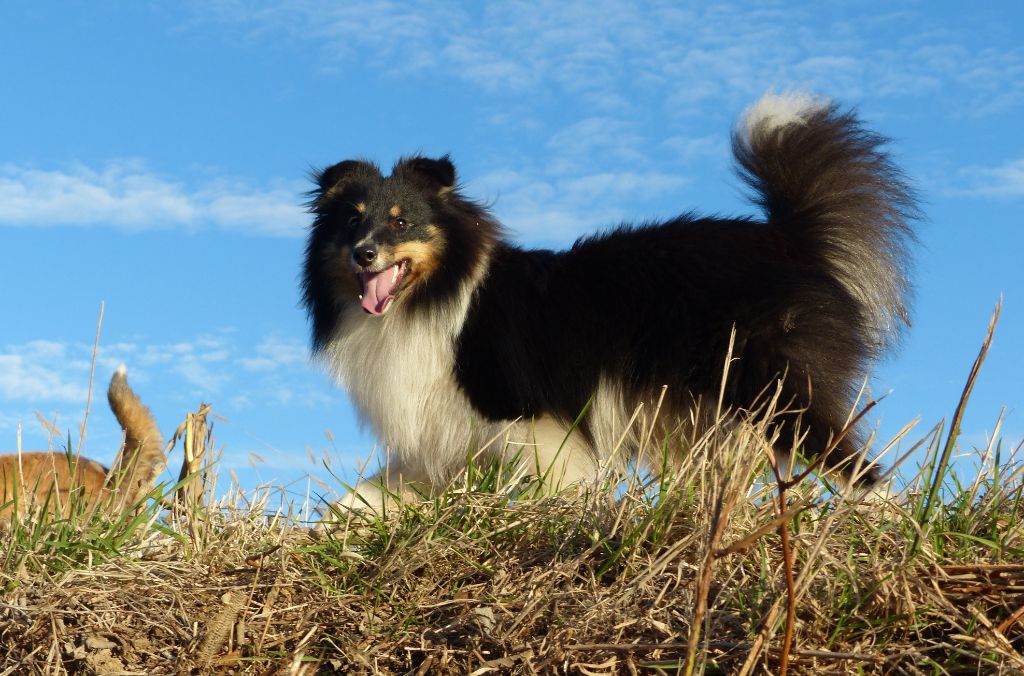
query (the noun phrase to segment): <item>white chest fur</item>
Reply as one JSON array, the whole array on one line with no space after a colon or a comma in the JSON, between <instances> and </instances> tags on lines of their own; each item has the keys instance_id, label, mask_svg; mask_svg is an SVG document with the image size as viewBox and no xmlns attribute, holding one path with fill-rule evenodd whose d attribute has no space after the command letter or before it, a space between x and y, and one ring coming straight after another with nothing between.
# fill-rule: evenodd
<instances>
[{"instance_id":1,"label":"white chest fur","mask_svg":"<svg viewBox=\"0 0 1024 676\"><path fill-rule=\"evenodd\" d=\"M406 314L399 305L382 316L369 316L356 304L347 307L341 319L340 328L327 345L323 355L334 377L346 388L364 421L372 426L391 456L391 468L396 460L411 474L440 488L466 466L468 455L486 444L483 452L492 457L518 454L529 471L554 479L553 484L592 480L596 467L592 450L577 432L569 436L569 428L550 419L488 422L480 418L455 378L455 342L463 325L473 292L486 270L486 259L472 278L451 303L428 314Z\"/></svg>"},{"instance_id":2,"label":"white chest fur","mask_svg":"<svg viewBox=\"0 0 1024 676\"><path fill-rule=\"evenodd\" d=\"M365 422L369 423L388 449L407 467L423 472L434 482L446 481L451 471L465 464L466 453L502 425L482 424L454 377L454 342L465 314L464 303L454 303L449 309L426 315L409 316L397 308L382 316L368 316L357 306L348 309L342 319L342 328L327 346L324 355L333 374L347 390Z\"/></svg>"}]
</instances>

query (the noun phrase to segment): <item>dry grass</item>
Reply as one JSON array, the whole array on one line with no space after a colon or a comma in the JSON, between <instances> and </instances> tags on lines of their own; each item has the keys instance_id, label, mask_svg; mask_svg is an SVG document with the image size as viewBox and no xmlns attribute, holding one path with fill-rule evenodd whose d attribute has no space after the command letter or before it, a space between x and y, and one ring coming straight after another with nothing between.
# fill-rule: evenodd
<instances>
[{"instance_id":1,"label":"dry grass","mask_svg":"<svg viewBox=\"0 0 1024 676\"><path fill-rule=\"evenodd\" d=\"M227 502L174 510L130 527L99 519L73 527L57 522L30 532L18 525L4 543L0 613L0 673L174 673L214 671L237 673L377 672L382 673L643 673L685 670L689 638L696 635L695 669L715 673L778 671L788 587L771 490L749 497L744 490L765 469L759 445L740 432L705 441L703 455L669 486L644 486L522 501L497 468L477 473L478 483L423 504L405 505L383 518L358 517L319 537L256 504L240 511ZM1024 561L1019 513L1024 472L1015 462L997 464L994 452L977 482L959 488L951 476L923 529L913 515L924 485L911 486L909 498L882 506L854 506L808 482L788 490L799 514L785 522L792 550L796 616L789 668L798 673L956 673L1024 670ZM910 548L917 533L923 533L917 553ZM695 612L704 594L707 611Z\"/></svg>"},{"instance_id":2,"label":"dry grass","mask_svg":"<svg viewBox=\"0 0 1024 676\"><path fill-rule=\"evenodd\" d=\"M631 478L584 493L532 499L532 489L499 467L476 468L442 497L414 504L397 504L387 516L345 515L332 530L312 532L280 510L270 513L271 491L214 499L216 472L204 459L212 443L203 409L181 428L191 462L179 485L156 491L143 513L117 519L96 515L16 523L0 540L0 674L27 673L451 673L779 673L1024 673L1024 465L996 441L979 451L979 470L964 482L951 471L947 452L956 435L944 439L939 425L921 438L925 466L902 481L902 495L871 505L852 504L810 477L791 482L773 476L761 429L723 425L693 443L687 462L669 483ZM906 430L898 438L904 452L915 448Z\"/></svg>"}]
</instances>

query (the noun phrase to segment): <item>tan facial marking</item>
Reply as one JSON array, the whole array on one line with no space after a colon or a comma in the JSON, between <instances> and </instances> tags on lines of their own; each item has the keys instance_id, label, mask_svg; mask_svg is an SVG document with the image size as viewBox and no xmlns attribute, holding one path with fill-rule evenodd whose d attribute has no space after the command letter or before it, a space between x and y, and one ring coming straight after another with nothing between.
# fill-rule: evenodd
<instances>
[{"instance_id":1,"label":"tan facial marking","mask_svg":"<svg viewBox=\"0 0 1024 676\"><path fill-rule=\"evenodd\" d=\"M445 245L445 241L439 230L435 226L429 225L424 227L428 236L428 240L401 243L394 248L394 261L409 259L410 263L410 281L414 282L429 277L440 266L442 253Z\"/></svg>"},{"instance_id":2,"label":"tan facial marking","mask_svg":"<svg viewBox=\"0 0 1024 676\"><path fill-rule=\"evenodd\" d=\"M366 210L366 206L365 202L360 202L356 204L355 205L355 209L361 214L365 214Z\"/></svg>"},{"instance_id":3,"label":"tan facial marking","mask_svg":"<svg viewBox=\"0 0 1024 676\"><path fill-rule=\"evenodd\" d=\"M396 204L390 208L389 213L392 218L396 218L402 214L400 206Z\"/></svg>"}]
</instances>

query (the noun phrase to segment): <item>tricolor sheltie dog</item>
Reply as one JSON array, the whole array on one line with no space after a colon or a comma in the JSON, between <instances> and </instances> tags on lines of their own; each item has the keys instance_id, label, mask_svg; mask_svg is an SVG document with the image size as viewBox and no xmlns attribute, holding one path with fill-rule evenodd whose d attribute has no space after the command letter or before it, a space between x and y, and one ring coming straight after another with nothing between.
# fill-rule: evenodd
<instances>
[{"instance_id":1,"label":"tricolor sheltie dog","mask_svg":"<svg viewBox=\"0 0 1024 676\"><path fill-rule=\"evenodd\" d=\"M317 173L303 282L304 302L311 319L313 349L342 384L388 450L387 471L359 482L347 504L380 506L381 487L397 492L407 482L438 489L465 468L475 449L496 438L485 453L500 454L519 443L525 463L560 485L593 480L612 461L637 461L657 472L664 460L637 457L639 432L628 429L635 406L661 401L658 432L677 441L653 446L685 454L684 441L710 423L723 386L723 371L731 339L733 344L723 404L738 415L753 415L766 391L779 392L786 411L773 419L777 451L786 455L795 447L811 458L831 448L822 465L869 487L879 476L870 468L853 477L862 442L855 432L841 435L870 361L893 342L906 320L908 250L915 207L910 189L886 152L884 138L866 129L853 113L805 94L767 95L747 111L731 138L738 169L763 217L707 218L688 213L664 222L625 225L580 239L567 251L524 249L504 239L501 226L484 206L461 195L452 161L415 156L400 160L387 177L370 161L347 160Z\"/></svg>"}]
</instances>

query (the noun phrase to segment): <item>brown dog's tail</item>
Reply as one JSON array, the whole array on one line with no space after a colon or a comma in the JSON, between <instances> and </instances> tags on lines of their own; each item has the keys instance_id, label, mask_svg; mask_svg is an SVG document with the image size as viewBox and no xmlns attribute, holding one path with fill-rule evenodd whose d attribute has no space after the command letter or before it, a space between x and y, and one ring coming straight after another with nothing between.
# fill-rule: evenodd
<instances>
[{"instance_id":1,"label":"brown dog's tail","mask_svg":"<svg viewBox=\"0 0 1024 676\"><path fill-rule=\"evenodd\" d=\"M166 465L165 441L149 408L145 406L127 383L127 369L122 363L112 377L108 390L108 400L112 411L122 427L124 435L124 444L110 472L108 485L115 493L120 504L126 506L133 505L151 490L156 478Z\"/></svg>"}]
</instances>

